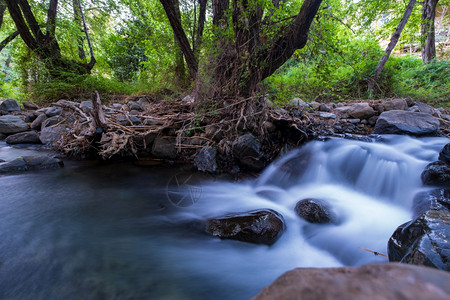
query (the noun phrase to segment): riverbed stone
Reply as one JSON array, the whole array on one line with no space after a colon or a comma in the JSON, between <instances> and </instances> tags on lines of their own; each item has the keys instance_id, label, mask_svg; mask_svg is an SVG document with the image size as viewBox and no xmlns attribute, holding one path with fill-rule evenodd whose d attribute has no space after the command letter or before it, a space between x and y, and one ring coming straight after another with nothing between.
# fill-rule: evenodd
<instances>
[{"instance_id":1,"label":"riverbed stone","mask_svg":"<svg viewBox=\"0 0 450 300\"><path fill-rule=\"evenodd\" d=\"M217 155L217 148L213 146L208 146L202 148L194 160L194 164L197 168L200 171L212 173L214 173L218 170L216 157Z\"/></svg>"},{"instance_id":2,"label":"riverbed stone","mask_svg":"<svg viewBox=\"0 0 450 300\"><path fill-rule=\"evenodd\" d=\"M39 134L35 131L28 131L24 132L18 133L8 136L5 140L7 144L40 144L41 142L39 138Z\"/></svg>"},{"instance_id":3,"label":"riverbed stone","mask_svg":"<svg viewBox=\"0 0 450 300\"><path fill-rule=\"evenodd\" d=\"M171 159L176 159L178 154L177 152L176 143L176 139L175 137L163 136L159 136L157 137L156 137L153 143L152 152L151 150L152 155L158 158Z\"/></svg>"},{"instance_id":4,"label":"riverbed stone","mask_svg":"<svg viewBox=\"0 0 450 300\"><path fill-rule=\"evenodd\" d=\"M82 101L80 104L80 108L84 113L88 114L92 111L93 107L93 105L92 101Z\"/></svg>"},{"instance_id":5,"label":"riverbed stone","mask_svg":"<svg viewBox=\"0 0 450 300\"><path fill-rule=\"evenodd\" d=\"M364 119L369 118L375 115L375 111L373 109L368 103L364 102L360 103L357 103L353 104L348 112L348 115L353 118L358 119Z\"/></svg>"},{"instance_id":6,"label":"riverbed stone","mask_svg":"<svg viewBox=\"0 0 450 300\"><path fill-rule=\"evenodd\" d=\"M333 211L330 206L326 201L319 199L304 199L299 201L298 201L295 207L295 213L302 218L311 223L323 224L332 223L337 223L337 219L336 215Z\"/></svg>"},{"instance_id":7,"label":"riverbed stone","mask_svg":"<svg viewBox=\"0 0 450 300\"><path fill-rule=\"evenodd\" d=\"M450 189L450 165L442 161L436 161L427 165L421 175L422 182L426 185L433 185L445 187Z\"/></svg>"},{"instance_id":8,"label":"riverbed stone","mask_svg":"<svg viewBox=\"0 0 450 300\"><path fill-rule=\"evenodd\" d=\"M1 103L0 106L0 110L4 112L10 113L11 112L20 112L21 110L19 103L16 100L12 99L7 99Z\"/></svg>"},{"instance_id":9,"label":"riverbed stone","mask_svg":"<svg viewBox=\"0 0 450 300\"><path fill-rule=\"evenodd\" d=\"M50 107L45 110L46 117L47 116L49 118L57 116L60 116L62 113L62 109L59 107Z\"/></svg>"},{"instance_id":10,"label":"riverbed stone","mask_svg":"<svg viewBox=\"0 0 450 300\"><path fill-rule=\"evenodd\" d=\"M133 101L129 101L127 104L130 111L134 111L133 110L141 112L141 111L145 111L144 110L137 102Z\"/></svg>"},{"instance_id":11,"label":"riverbed stone","mask_svg":"<svg viewBox=\"0 0 450 300\"><path fill-rule=\"evenodd\" d=\"M426 299L441 300L448 299L450 292L450 273L425 267L395 263L381 263L352 267L328 268L298 268L285 273L264 289L252 300L300 299L305 300L347 300L351 299L372 300L409 300Z\"/></svg>"},{"instance_id":12,"label":"riverbed stone","mask_svg":"<svg viewBox=\"0 0 450 300\"><path fill-rule=\"evenodd\" d=\"M23 101L22 104L24 108L24 109L29 110L35 110L39 109L39 106L36 104L30 101Z\"/></svg>"},{"instance_id":13,"label":"riverbed stone","mask_svg":"<svg viewBox=\"0 0 450 300\"><path fill-rule=\"evenodd\" d=\"M32 123L31 122L30 128L33 130L41 130L42 126L42 124L46 119L47 121L47 117L43 112L41 115L40 113Z\"/></svg>"},{"instance_id":14,"label":"riverbed stone","mask_svg":"<svg viewBox=\"0 0 450 300\"><path fill-rule=\"evenodd\" d=\"M435 189L418 193L413 200L413 212L415 218L421 215L429 210L446 210L450 211L450 189L445 189Z\"/></svg>"},{"instance_id":15,"label":"riverbed stone","mask_svg":"<svg viewBox=\"0 0 450 300\"><path fill-rule=\"evenodd\" d=\"M63 161L57 158L45 156L24 156L18 158L14 160L0 165L0 174L12 173L19 172L35 170L53 169L57 169L63 167L64 165Z\"/></svg>"},{"instance_id":16,"label":"riverbed stone","mask_svg":"<svg viewBox=\"0 0 450 300\"><path fill-rule=\"evenodd\" d=\"M447 241L450 236L450 211L446 210L428 210L417 218L409 222L403 224L398 227L392 235L388 243L388 251L389 261L394 261L411 264L428 266L442 270L450 271L450 243Z\"/></svg>"},{"instance_id":17,"label":"riverbed stone","mask_svg":"<svg viewBox=\"0 0 450 300\"><path fill-rule=\"evenodd\" d=\"M12 134L22 132L29 130L29 127L27 123L23 121L20 117L11 115L7 115L3 116L0 116L0 133L7 134Z\"/></svg>"},{"instance_id":18,"label":"riverbed stone","mask_svg":"<svg viewBox=\"0 0 450 300\"><path fill-rule=\"evenodd\" d=\"M414 112L419 112L428 114L433 115L434 113L434 108L422 102L417 102L411 107L407 110Z\"/></svg>"},{"instance_id":19,"label":"riverbed stone","mask_svg":"<svg viewBox=\"0 0 450 300\"><path fill-rule=\"evenodd\" d=\"M52 126L62 122L64 119L63 117L59 115L55 115L44 120L41 125L41 129L44 128ZM48 115L46 116L48 117Z\"/></svg>"},{"instance_id":20,"label":"riverbed stone","mask_svg":"<svg viewBox=\"0 0 450 300\"><path fill-rule=\"evenodd\" d=\"M444 162L448 164L450 164L450 143L447 143L440 152L439 155L439 160Z\"/></svg>"},{"instance_id":21,"label":"riverbed stone","mask_svg":"<svg viewBox=\"0 0 450 300\"><path fill-rule=\"evenodd\" d=\"M285 224L283 216L277 212L271 209L261 209L246 212L230 214L222 217L208 219L206 223L206 232L216 237L223 239L232 239L250 243L271 245L276 242L285 230Z\"/></svg>"},{"instance_id":22,"label":"riverbed stone","mask_svg":"<svg viewBox=\"0 0 450 300\"><path fill-rule=\"evenodd\" d=\"M265 168L265 163L263 160L264 155L261 151L261 144L252 134L248 133L239 137L233 142L232 147L233 154L241 166L247 169L254 171L260 171Z\"/></svg>"},{"instance_id":23,"label":"riverbed stone","mask_svg":"<svg viewBox=\"0 0 450 300\"><path fill-rule=\"evenodd\" d=\"M413 112L398 110L390 110L382 113L377 120L375 127L372 133L375 134L406 134L416 136L435 136L439 134L440 130L440 125L438 120L429 114L423 113Z\"/></svg>"},{"instance_id":24,"label":"riverbed stone","mask_svg":"<svg viewBox=\"0 0 450 300\"><path fill-rule=\"evenodd\" d=\"M383 107L384 111L399 110L406 110L408 109L408 105L405 99L391 99L393 100L388 100L383 102Z\"/></svg>"},{"instance_id":25,"label":"riverbed stone","mask_svg":"<svg viewBox=\"0 0 450 300\"><path fill-rule=\"evenodd\" d=\"M51 127L46 127L42 129L40 133L40 137L39 137L42 144L50 145L58 141L65 132L67 131L65 126L63 125L57 125L59 126Z\"/></svg>"}]
</instances>

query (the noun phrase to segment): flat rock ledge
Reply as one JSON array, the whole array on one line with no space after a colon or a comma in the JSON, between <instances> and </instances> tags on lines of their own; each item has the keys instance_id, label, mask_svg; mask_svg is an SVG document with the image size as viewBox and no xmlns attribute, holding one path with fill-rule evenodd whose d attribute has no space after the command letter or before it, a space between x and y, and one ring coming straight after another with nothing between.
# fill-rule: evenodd
<instances>
[{"instance_id":1,"label":"flat rock ledge","mask_svg":"<svg viewBox=\"0 0 450 300\"><path fill-rule=\"evenodd\" d=\"M425 267L394 263L386 263L382 264L373 264L356 267L328 268L298 268L284 274L262 290L253 300L276 300L280 299L325 300L329 299L336 300L362 299L381 300L415 300L420 299L447 300L450 296L450 273Z\"/></svg>"}]
</instances>

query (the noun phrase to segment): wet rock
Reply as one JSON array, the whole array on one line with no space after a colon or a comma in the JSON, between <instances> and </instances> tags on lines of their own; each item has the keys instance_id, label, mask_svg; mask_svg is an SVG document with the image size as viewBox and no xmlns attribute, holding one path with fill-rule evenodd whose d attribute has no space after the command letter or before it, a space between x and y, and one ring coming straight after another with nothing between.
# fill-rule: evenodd
<instances>
[{"instance_id":1,"label":"wet rock","mask_svg":"<svg viewBox=\"0 0 450 300\"><path fill-rule=\"evenodd\" d=\"M31 123L30 128L33 130L41 130L42 126L42 124L46 119L47 121L47 116L44 114L39 114L36 119Z\"/></svg>"},{"instance_id":2,"label":"wet rock","mask_svg":"<svg viewBox=\"0 0 450 300\"><path fill-rule=\"evenodd\" d=\"M327 202L323 200L319 199L306 199L298 201L295 207L295 213L302 218L311 223L325 224L330 223L337 223L337 219L336 215L332 210Z\"/></svg>"},{"instance_id":3,"label":"wet rock","mask_svg":"<svg viewBox=\"0 0 450 300\"><path fill-rule=\"evenodd\" d=\"M223 217L213 218L206 221L206 232L216 237L223 239L232 239L251 243L273 245L282 234L285 228L284 219L280 213L270 209L264 209L227 215Z\"/></svg>"},{"instance_id":4,"label":"wet rock","mask_svg":"<svg viewBox=\"0 0 450 300\"><path fill-rule=\"evenodd\" d=\"M423 184L428 185L434 185L446 187L450 187L450 165L449 165L442 161L437 161L431 163L426 166L424 171L422 172L421 177Z\"/></svg>"},{"instance_id":5,"label":"wet rock","mask_svg":"<svg viewBox=\"0 0 450 300\"><path fill-rule=\"evenodd\" d=\"M6 139L6 143L9 144L40 144L41 142L39 138L39 134L35 131L26 131L28 132L23 132L14 134L7 137Z\"/></svg>"},{"instance_id":6,"label":"wet rock","mask_svg":"<svg viewBox=\"0 0 450 300\"><path fill-rule=\"evenodd\" d=\"M319 111L326 112L331 112L331 107L328 105L324 103L321 103L318 109Z\"/></svg>"},{"instance_id":7,"label":"wet rock","mask_svg":"<svg viewBox=\"0 0 450 300\"><path fill-rule=\"evenodd\" d=\"M419 112L428 114L433 115L434 113L434 108L426 104L421 102L417 102L417 103L408 109L409 111L414 112Z\"/></svg>"},{"instance_id":8,"label":"wet rock","mask_svg":"<svg viewBox=\"0 0 450 300\"><path fill-rule=\"evenodd\" d=\"M24 121L27 123L29 123L33 122L36 118L36 116L32 113L27 113L23 114L25 117Z\"/></svg>"},{"instance_id":9,"label":"wet rock","mask_svg":"<svg viewBox=\"0 0 450 300\"><path fill-rule=\"evenodd\" d=\"M45 110L46 117L50 118L57 116L60 116L62 113L62 109L58 107L50 107Z\"/></svg>"},{"instance_id":10,"label":"wet rock","mask_svg":"<svg viewBox=\"0 0 450 300\"><path fill-rule=\"evenodd\" d=\"M319 112L319 116L322 118L327 119L336 119L336 115L332 113L326 112Z\"/></svg>"},{"instance_id":11,"label":"wet rock","mask_svg":"<svg viewBox=\"0 0 450 300\"><path fill-rule=\"evenodd\" d=\"M80 108L84 113L89 114L90 114L93 108L93 104L92 101L82 101L80 104Z\"/></svg>"},{"instance_id":12,"label":"wet rock","mask_svg":"<svg viewBox=\"0 0 450 300\"><path fill-rule=\"evenodd\" d=\"M50 145L58 141L61 137L66 131L66 129L64 125L59 125L55 127L46 127L41 130L40 137L39 137L42 144Z\"/></svg>"},{"instance_id":13,"label":"wet rock","mask_svg":"<svg viewBox=\"0 0 450 300\"><path fill-rule=\"evenodd\" d=\"M439 120L428 114L396 110L390 110L382 113L377 120L375 127L372 133L375 134L406 134L416 136L434 136L439 134L440 128Z\"/></svg>"},{"instance_id":14,"label":"wet rock","mask_svg":"<svg viewBox=\"0 0 450 300\"><path fill-rule=\"evenodd\" d=\"M450 244L447 239L450 235L450 211L446 210L429 210L417 218L410 222L405 223L398 227L389 240L388 245L388 252L389 260L418 265L423 265L447 271L450 271Z\"/></svg>"},{"instance_id":15,"label":"wet rock","mask_svg":"<svg viewBox=\"0 0 450 300\"><path fill-rule=\"evenodd\" d=\"M0 174L19 172L35 170L53 169L57 169L63 167L64 163L60 159L46 156L24 156L18 158L14 160L0 165Z\"/></svg>"},{"instance_id":16,"label":"wet rock","mask_svg":"<svg viewBox=\"0 0 450 300\"><path fill-rule=\"evenodd\" d=\"M152 155L158 158L171 159L177 159L176 137L158 136L154 141L151 153L152 153Z\"/></svg>"},{"instance_id":17,"label":"wet rock","mask_svg":"<svg viewBox=\"0 0 450 300\"><path fill-rule=\"evenodd\" d=\"M0 116L0 133L6 134L10 134L22 132L29 130L29 127L27 123L26 123L20 118L16 116L8 115L4 115L6 116Z\"/></svg>"},{"instance_id":18,"label":"wet rock","mask_svg":"<svg viewBox=\"0 0 450 300\"><path fill-rule=\"evenodd\" d=\"M17 112L21 111L20 105L19 104L16 100L12 99L7 99L0 104L0 110L4 112L10 113L11 112Z\"/></svg>"},{"instance_id":19,"label":"wet rock","mask_svg":"<svg viewBox=\"0 0 450 300\"><path fill-rule=\"evenodd\" d=\"M216 163L217 148L215 147L203 147L199 152L194 160L194 164L200 172L201 171L215 173L217 170L217 161Z\"/></svg>"},{"instance_id":20,"label":"wet rock","mask_svg":"<svg viewBox=\"0 0 450 300\"><path fill-rule=\"evenodd\" d=\"M253 300L297 299L308 300L347 300L351 299L378 300L410 300L425 299L442 300L447 299L450 292L450 273L420 266L392 263L375 264L353 267L329 268L298 268L284 274L273 282L270 286L264 288Z\"/></svg>"},{"instance_id":21,"label":"wet rock","mask_svg":"<svg viewBox=\"0 0 450 300\"><path fill-rule=\"evenodd\" d=\"M414 198L413 203L413 207L414 217L417 217L429 210L446 210L450 211L450 189L434 189L434 190L422 192L417 194Z\"/></svg>"},{"instance_id":22,"label":"wet rock","mask_svg":"<svg viewBox=\"0 0 450 300\"><path fill-rule=\"evenodd\" d=\"M35 110L39 109L39 106L32 102L28 101L23 101L22 104L24 108L24 109L29 110Z\"/></svg>"},{"instance_id":23,"label":"wet rock","mask_svg":"<svg viewBox=\"0 0 450 300\"><path fill-rule=\"evenodd\" d=\"M137 111L144 111L144 110L138 103L133 101L129 101L127 104L130 111L134 110Z\"/></svg>"},{"instance_id":24,"label":"wet rock","mask_svg":"<svg viewBox=\"0 0 450 300\"><path fill-rule=\"evenodd\" d=\"M359 103L353 104L348 112L349 116L355 119L364 119L372 117L375 113L375 112L371 106L367 103L363 102L364 103Z\"/></svg>"},{"instance_id":25,"label":"wet rock","mask_svg":"<svg viewBox=\"0 0 450 300\"><path fill-rule=\"evenodd\" d=\"M388 100L383 103L383 105L384 111L399 110L404 110L408 109L408 105L405 99L391 99L393 100Z\"/></svg>"},{"instance_id":26,"label":"wet rock","mask_svg":"<svg viewBox=\"0 0 450 300\"><path fill-rule=\"evenodd\" d=\"M448 163L446 164L450 164L450 143L447 143L440 152L439 155L439 160Z\"/></svg>"},{"instance_id":27,"label":"wet rock","mask_svg":"<svg viewBox=\"0 0 450 300\"><path fill-rule=\"evenodd\" d=\"M55 115L44 120L41 125L41 129L44 128L52 126L62 122L64 119L63 117L59 115ZM48 117L48 115L46 116Z\"/></svg>"},{"instance_id":28,"label":"wet rock","mask_svg":"<svg viewBox=\"0 0 450 300\"><path fill-rule=\"evenodd\" d=\"M123 115L120 115L116 120L117 123L123 126L127 126L138 125L142 124L142 121L137 117L133 115L130 115L127 117Z\"/></svg>"},{"instance_id":29,"label":"wet rock","mask_svg":"<svg viewBox=\"0 0 450 300\"><path fill-rule=\"evenodd\" d=\"M251 134L248 133L239 137L238 139L234 141L232 145L233 153L234 157L237 159L241 166L253 171L261 171L265 167L265 163L263 160L263 155L260 149L261 145L259 141Z\"/></svg>"}]
</instances>

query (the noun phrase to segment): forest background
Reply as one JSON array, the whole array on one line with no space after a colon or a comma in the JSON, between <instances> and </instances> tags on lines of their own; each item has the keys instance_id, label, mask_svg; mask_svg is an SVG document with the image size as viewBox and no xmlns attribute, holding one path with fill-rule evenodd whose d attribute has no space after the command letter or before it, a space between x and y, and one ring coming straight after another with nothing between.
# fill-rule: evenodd
<instances>
[{"instance_id":1,"label":"forest background","mask_svg":"<svg viewBox=\"0 0 450 300\"><path fill-rule=\"evenodd\" d=\"M35 22L35 30L42 29L42 40L53 44L58 53L42 54L42 47L32 48L33 40L26 41L17 31L17 26L7 5L7 0L0 0L0 98L14 98L18 100L32 100L41 104L63 98L70 99L88 98L95 89L110 100L120 100L130 95L147 95L175 99L182 98L195 90L195 79L204 76L205 68L194 75L189 60L176 37L164 4L172 5L184 31L188 46L198 67L207 65L212 56L224 51L225 44L218 41L218 31L220 41L237 37L232 25L219 28L213 21L215 1L199 0L116 0L17 0L32 11ZM280 105L288 103L296 96L306 101L343 101L355 99L402 97L410 96L415 100L450 108L450 0L428 0L416 3L398 42L373 91L368 91L368 82L373 76L380 58L385 54L384 50L404 13L409 1L353 0L329 0L322 2L312 22L305 47L295 51L291 57L272 74L257 84L257 93ZM246 3L241 15L242 20L251 20L251 11L265 10L262 20L270 20L270 26L265 27L265 38L276 38L282 28L286 27L298 13L304 1L234 0L233 4ZM422 58L427 41L423 31L430 21L424 18L424 8L431 2L435 6L434 27L436 54L430 59ZM33 23L24 16L37 42L40 33L34 34ZM225 11L231 23L234 5ZM239 81L231 88L239 90L239 83L247 74L239 74ZM45 57L58 57L58 63L50 63ZM264 44L264 39L257 42Z\"/></svg>"}]
</instances>

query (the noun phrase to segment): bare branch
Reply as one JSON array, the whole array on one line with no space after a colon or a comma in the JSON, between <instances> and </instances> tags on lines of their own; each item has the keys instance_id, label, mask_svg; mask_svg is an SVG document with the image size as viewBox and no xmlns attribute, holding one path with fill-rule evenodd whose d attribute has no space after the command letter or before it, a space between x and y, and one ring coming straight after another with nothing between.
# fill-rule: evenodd
<instances>
[{"instance_id":1,"label":"bare branch","mask_svg":"<svg viewBox=\"0 0 450 300\"><path fill-rule=\"evenodd\" d=\"M19 32L17 31L15 31L6 38L0 43L0 52L12 41L19 35Z\"/></svg>"}]
</instances>

